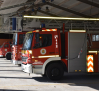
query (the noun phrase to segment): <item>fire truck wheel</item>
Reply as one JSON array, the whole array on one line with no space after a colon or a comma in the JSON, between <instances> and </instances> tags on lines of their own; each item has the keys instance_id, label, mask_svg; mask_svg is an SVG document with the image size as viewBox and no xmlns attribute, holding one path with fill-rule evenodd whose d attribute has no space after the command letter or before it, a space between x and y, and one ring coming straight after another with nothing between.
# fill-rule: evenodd
<instances>
[{"instance_id":1,"label":"fire truck wheel","mask_svg":"<svg viewBox=\"0 0 99 91\"><path fill-rule=\"evenodd\" d=\"M53 63L49 65L46 70L46 74L49 79L53 80L57 80L61 79L64 73L63 67L58 63Z\"/></svg>"},{"instance_id":2,"label":"fire truck wheel","mask_svg":"<svg viewBox=\"0 0 99 91\"><path fill-rule=\"evenodd\" d=\"M11 53L7 53L6 55L6 59L9 60L11 60Z\"/></svg>"},{"instance_id":3,"label":"fire truck wheel","mask_svg":"<svg viewBox=\"0 0 99 91\"><path fill-rule=\"evenodd\" d=\"M21 65L22 64L18 64L19 68Z\"/></svg>"},{"instance_id":4,"label":"fire truck wheel","mask_svg":"<svg viewBox=\"0 0 99 91\"><path fill-rule=\"evenodd\" d=\"M42 77L46 77L46 74L42 74Z\"/></svg>"}]
</instances>

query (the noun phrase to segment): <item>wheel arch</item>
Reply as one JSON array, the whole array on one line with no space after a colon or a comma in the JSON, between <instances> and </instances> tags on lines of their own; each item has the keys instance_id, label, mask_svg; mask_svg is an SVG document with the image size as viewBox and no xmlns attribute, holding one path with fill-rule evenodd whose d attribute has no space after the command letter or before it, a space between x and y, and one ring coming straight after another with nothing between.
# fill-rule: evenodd
<instances>
[{"instance_id":1,"label":"wheel arch","mask_svg":"<svg viewBox=\"0 0 99 91\"><path fill-rule=\"evenodd\" d=\"M12 52L7 52L5 55L6 58L7 53L11 53Z\"/></svg>"},{"instance_id":2,"label":"wheel arch","mask_svg":"<svg viewBox=\"0 0 99 91\"><path fill-rule=\"evenodd\" d=\"M55 58L51 58L47 59L43 65L42 70L42 74L45 74L46 69L48 66L49 65L52 63L56 63L56 62L61 64L65 72L66 70L67 72L67 68L64 62L62 60L61 62L61 57L57 57Z\"/></svg>"}]
</instances>

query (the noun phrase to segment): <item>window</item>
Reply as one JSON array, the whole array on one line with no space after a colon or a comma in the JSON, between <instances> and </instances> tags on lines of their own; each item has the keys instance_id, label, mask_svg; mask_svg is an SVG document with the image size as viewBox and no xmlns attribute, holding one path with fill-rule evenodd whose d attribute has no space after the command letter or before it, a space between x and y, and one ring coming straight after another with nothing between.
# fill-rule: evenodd
<instances>
[{"instance_id":1,"label":"window","mask_svg":"<svg viewBox=\"0 0 99 91\"><path fill-rule=\"evenodd\" d=\"M99 41L99 35L92 35L92 41Z\"/></svg>"},{"instance_id":2,"label":"window","mask_svg":"<svg viewBox=\"0 0 99 91\"><path fill-rule=\"evenodd\" d=\"M23 44L23 39L24 41L25 34L20 34L19 37L19 44Z\"/></svg>"},{"instance_id":3,"label":"window","mask_svg":"<svg viewBox=\"0 0 99 91\"><path fill-rule=\"evenodd\" d=\"M5 44L4 47L5 48L9 47L9 45L7 44Z\"/></svg>"},{"instance_id":4,"label":"window","mask_svg":"<svg viewBox=\"0 0 99 91\"><path fill-rule=\"evenodd\" d=\"M35 46L34 48L38 48L45 47L52 45L52 35L50 34L40 34L36 33L35 36L36 41Z\"/></svg>"},{"instance_id":5,"label":"window","mask_svg":"<svg viewBox=\"0 0 99 91\"><path fill-rule=\"evenodd\" d=\"M32 41L33 35L33 33L27 33L25 36L24 43L23 44L23 48L21 49L26 50L30 50L31 48Z\"/></svg>"}]
</instances>

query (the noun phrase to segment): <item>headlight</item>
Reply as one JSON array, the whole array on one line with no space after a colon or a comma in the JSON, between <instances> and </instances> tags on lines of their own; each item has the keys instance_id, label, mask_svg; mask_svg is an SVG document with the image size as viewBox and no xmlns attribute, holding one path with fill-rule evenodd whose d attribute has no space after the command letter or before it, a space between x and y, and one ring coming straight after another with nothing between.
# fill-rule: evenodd
<instances>
[{"instance_id":1,"label":"headlight","mask_svg":"<svg viewBox=\"0 0 99 91\"><path fill-rule=\"evenodd\" d=\"M32 50L29 50L29 54L32 54Z\"/></svg>"}]
</instances>

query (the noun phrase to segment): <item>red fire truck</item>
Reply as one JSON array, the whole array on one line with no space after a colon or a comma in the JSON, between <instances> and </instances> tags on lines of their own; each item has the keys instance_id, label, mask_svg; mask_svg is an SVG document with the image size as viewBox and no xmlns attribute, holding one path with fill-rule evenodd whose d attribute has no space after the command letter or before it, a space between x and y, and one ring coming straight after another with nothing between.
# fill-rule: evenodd
<instances>
[{"instance_id":1,"label":"red fire truck","mask_svg":"<svg viewBox=\"0 0 99 91\"><path fill-rule=\"evenodd\" d=\"M10 60L11 58L11 43L9 42L4 42L0 47L0 57L6 57L7 60Z\"/></svg>"},{"instance_id":2,"label":"red fire truck","mask_svg":"<svg viewBox=\"0 0 99 91\"><path fill-rule=\"evenodd\" d=\"M12 57L11 55L12 59L13 60L11 60L13 64L18 65L22 64L21 63L21 51L23 44L24 37L26 32L17 32L19 33L14 33L13 35L13 39L12 52Z\"/></svg>"},{"instance_id":3,"label":"red fire truck","mask_svg":"<svg viewBox=\"0 0 99 91\"><path fill-rule=\"evenodd\" d=\"M70 30L69 32L64 32L60 33L60 30L54 29L42 29L41 31L37 30L29 32L25 35L25 37L22 50L22 64L21 66L23 71L29 73L34 73L38 74L45 75L49 78L53 80L61 79L65 71L66 72L90 72L90 71L86 69L88 68L86 64L87 64L86 55L87 57L87 39L86 35L87 35L85 30L79 31L74 31ZM88 56L88 57L92 58L89 56Z\"/></svg>"}]
</instances>

